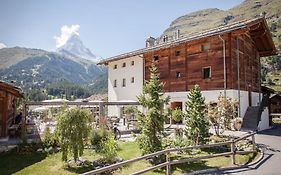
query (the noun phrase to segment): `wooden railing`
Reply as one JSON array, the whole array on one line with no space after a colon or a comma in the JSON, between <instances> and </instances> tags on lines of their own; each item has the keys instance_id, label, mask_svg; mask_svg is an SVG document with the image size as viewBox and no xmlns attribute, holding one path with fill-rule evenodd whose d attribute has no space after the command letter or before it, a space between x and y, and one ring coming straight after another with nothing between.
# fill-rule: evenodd
<instances>
[{"instance_id":1,"label":"wooden railing","mask_svg":"<svg viewBox=\"0 0 281 175\"><path fill-rule=\"evenodd\" d=\"M173 148L164 150L149 154L143 156L128 160L114 164L98 169L87 172L82 175L90 175L99 174L110 170L119 168L132 163L135 162L155 157L155 156L166 155L166 160L165 162L148 168L134 173L131 175L136 175L141 174L157 169L164 167L166 167L166 175L170 175L171 173L171 165L184 163L199 160L217 157L224 156L231 156L233 166L235 163L235 155L238 154L245 154L258 152L257 151L255 140L255 132L251 133L236 139L231 139L231 141L221 142L222 143L207 144L201 145L191 146L180 148ZM171 160L170 157L170 153L175 152L195 149L210 148L219 146L223 146L225 145L229 145L230 147L230 152L218 153L210 155L206 155L195 157L191 157L178 160ZM236 151L236 147L235 144L240 141L247 139L247 138L251 137L252 142L253 146L252 150L248 151Z\"/></svg>"}]
</instances>

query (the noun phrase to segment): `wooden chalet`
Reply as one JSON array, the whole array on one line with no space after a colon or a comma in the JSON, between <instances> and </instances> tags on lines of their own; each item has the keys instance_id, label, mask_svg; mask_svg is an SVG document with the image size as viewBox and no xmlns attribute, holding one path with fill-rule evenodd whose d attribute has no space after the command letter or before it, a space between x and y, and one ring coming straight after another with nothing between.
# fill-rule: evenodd
<instances>
[{"instance_id":1,"label":"wooden chalet","mask_svg":"<svg viewBox=\"0 0 281 175\"><path fill-rule=\"evenodd\" d=\"M265 17L260 17L254 19L241 21L234 23L225 25L205 31L195 33L185 36L180 36L173 40L168 40L166 36L162 42L153 42L153 38L149 38L149 42L146 48L123 54L103 60L99 64L109 65L109 101L112 99L125 100L122 98L129 98L126 94L124 83L128 78L122 71L122 67L126 66L126 62L138 61L139 59L143 59L142 69L138 72L143 73L143 80L148 80L150 76L149 68L153 62L157 66L161 81L165 83L165 93L171 97L172 105L183 109L186 98L186 92L188 92L198 83L207 101L216 100L219 93L239 100L239 114L241 117L245 116L249 106L259 106L262 100L261 81L261 67L260 58L276 54L276 49L266 22ZM118 79L123 80L123 89L118 87ZM119 71L121 77L115 76ZM122 66L118 71L118 64ZM115 87L110 87L112 83Z\"/></svg>"},{"instance_id":2,"label":"wooden chalet","mask_svg":"<svg viewBox=\"0 0 281 175\"><path fill-rule=\"evenodd\" d=\"M0 137L4 137L8 136L8 130L9 126L11 126L17 114L16 107L16 103L18 98L23 98L23 93L21 89L15 86L5 82L1 81L0 82Z\"/></svg>"}]
</instances>

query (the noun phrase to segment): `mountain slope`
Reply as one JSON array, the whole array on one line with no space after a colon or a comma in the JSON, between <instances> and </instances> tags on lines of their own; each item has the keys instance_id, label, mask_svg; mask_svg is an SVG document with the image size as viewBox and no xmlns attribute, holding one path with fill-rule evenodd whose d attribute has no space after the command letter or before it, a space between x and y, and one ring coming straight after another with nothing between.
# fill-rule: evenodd
<instances>
[{"instance_id":1,"label":"mountain slope","mask_svg":"<svg viewBox=\"0 0 281 175\"><path fill-rule=\"evenodd\" d=\"M18 47L13 47L15 48L4 48L0 50L0 69L7 68L11 66L12 65L17 64L17 63L26 59L30 57L37 56L41 56L47 53L46 51L39 49L30 49Z\"/></svg>"},{"instance_id":2,"label":"mountain slope","mask_svg":"<svg viewBox=\"0 0 281 175\"><path fill-rule=\"evenodd\" d=\"M251 0L247 0L240 4L226 11L221 10L217 9L208 9L202 10L187 14L178 18L171 22L169 28L165 30L161 36L167 35L171 37L173 36L176 30L180 30L180 35L187 35L191 33L205 30L223 25L229 23L241 20L254 18L255 17L260 16L261 13L265 12L268 22L275 22L281 20L281 0L256 0L258 1Z\"/></svg>"},{"instance_id":3,"label":"mountain slope","mask_svg":"<svg viewBox=\"0 0 281 175\"><path fill-rule=\"evenodd\" d=\"M6 68L0 69L0 76L2 80L7 81L15 80L17 85L18 85L25 89L33 87L41 88L45 88L50 83L65 80L69 81L74 83L87 85L92 83L100 76L106 73L106 68L95 65L93 62L88 61L84 64L73 60L66 56L56 53L33 49L20 48L16 48L5 48L5 51L0 50L0 55L6 59L0 60L2 66L2 62L6 64ZM15 58L12 65L8 58Z\"/></svg>"}]
</instances>

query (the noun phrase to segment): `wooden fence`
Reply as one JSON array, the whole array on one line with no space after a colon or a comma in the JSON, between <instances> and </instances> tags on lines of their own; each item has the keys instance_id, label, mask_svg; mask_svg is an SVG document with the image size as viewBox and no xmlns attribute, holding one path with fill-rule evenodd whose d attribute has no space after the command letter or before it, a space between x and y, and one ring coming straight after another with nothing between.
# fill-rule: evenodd
<instances>
[{"instance_id":1,"label":"wooden fence","mask_svg":"<svg viewBox=\"0 0 281 175\"><path fill-rule=\"evenodd\" d=\"M235 163L235 155L238 154L245 154L258 152L257 151L255 140L255 132L251 133L236 139L231 139L231 141L229 141L218 143L201 145L184 147L182 148L173 148L164 150L149 154L143 156L128 160L114 164L98 169L87 172L82 175L90 175L99 174L110 170L119 168L134 162L144 160L155 157L155 156L166 155L166 160L165 162L148 168L137 172L133 173L133 175L137 175L141 174L157 169L164 167L166 167L166 175L170 175L171 173L171 165L185 163L194 161L199 160L211 158L223 156L231 156L233 166ZM219 146L223 146L225 145L229 145L230 147L230 152L218 153L210 155L206 155L202 156L186 158L178 160L171 160L170 157L170 153L187 150L206 148L210 148ZM248 151L236 151L236 143L243 140L247 139L247 138L251 137L253 146L252 150Z\"/></svg>"}]
</instances>

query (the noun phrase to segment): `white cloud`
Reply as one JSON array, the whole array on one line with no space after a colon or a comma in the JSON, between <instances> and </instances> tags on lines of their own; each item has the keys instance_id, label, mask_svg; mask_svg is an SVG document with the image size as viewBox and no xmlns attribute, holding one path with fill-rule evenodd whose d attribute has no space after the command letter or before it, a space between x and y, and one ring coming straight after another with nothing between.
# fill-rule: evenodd
<instances>
[{"instance_id":1,"label":"white cloud","mask_svg":"<svg viewBox=\"0 0 281 175\"><path fill-rule=\"evenodd\" d=\"M0 43L0 44L0 49L8 47L4 44L2 43Z\"/></svg>"},{"instance_id":2,"label":"white cloud","mask_svg":"<svg viewBox=\"0 0 281 175\"><path fill-rule=\"evenodd\" d=\"M76 24L77 25L73 25L69 26L65 25L61 27L61 35L59 37L55 36L54 38L56 41L56 47L58 48L64 45L70 37L74 34L75 34L79 35L78 30L79 32L80 25Z\"/></svg>"}]
</instances>

